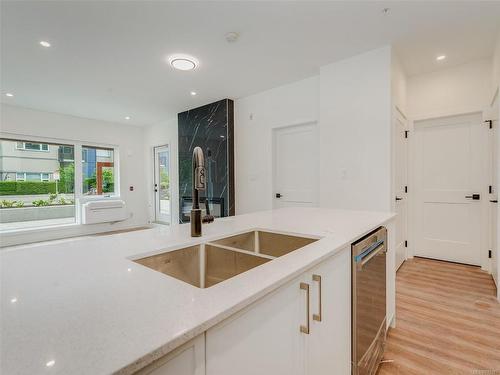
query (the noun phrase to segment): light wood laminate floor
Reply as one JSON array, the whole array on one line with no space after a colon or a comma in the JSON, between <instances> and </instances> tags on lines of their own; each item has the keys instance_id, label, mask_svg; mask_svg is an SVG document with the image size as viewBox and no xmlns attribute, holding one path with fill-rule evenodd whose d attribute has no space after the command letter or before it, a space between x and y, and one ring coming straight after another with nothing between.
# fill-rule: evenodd
<instances>
[{"instance_id":1,"label":"light wood laminate floor","mask_svg":"<svg viewBox=\"0 0 500 375\"><path fill-rule=\"evenodd\" d=\"M477 267L418 258L404 262L397 274L396 292L397 327L389 330L386 350L384 359L395 361L381 364L377 375L438 375L453 374L500 375L500 306L495 297L496 289L491 276Z\"/></svg>"}]
</instances>

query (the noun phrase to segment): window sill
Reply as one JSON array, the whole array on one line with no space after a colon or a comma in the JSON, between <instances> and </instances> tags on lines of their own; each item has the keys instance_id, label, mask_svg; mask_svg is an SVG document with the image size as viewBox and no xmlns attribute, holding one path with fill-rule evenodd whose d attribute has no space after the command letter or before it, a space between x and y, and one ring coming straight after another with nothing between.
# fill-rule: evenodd
<instances>
[{"instance_id":1,"label":"window sill","mask_svg":"<svg viewBox=\"0 0 500 375\"><path fill-rule=\"evenodd\" d=\"M0 235L4 236L7 235L11 235L31 233L44 232L54 230L59 230L65 228L72 228L82 225L75 222L73 223L60 224L52 225L40 226L25 228L18 228L6 230L0 230Z\"/></svg>"}]
</instances>

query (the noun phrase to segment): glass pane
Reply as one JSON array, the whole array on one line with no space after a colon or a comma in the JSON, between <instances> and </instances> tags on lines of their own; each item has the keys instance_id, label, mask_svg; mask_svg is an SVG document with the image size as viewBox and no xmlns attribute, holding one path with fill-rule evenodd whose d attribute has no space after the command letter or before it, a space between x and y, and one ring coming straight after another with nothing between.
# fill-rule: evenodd
<instances>
[{"instance_id":1,"label":"glass pane","mask_svg":"<svg viewBox=\"0 0 500 375\"><path fill-rule=\"evenodd\" d=\"M40 175L40 173L26 173L26 180L29 181L39 181L41 180Z\"/></svg>"},{"instance_id":2,"label":"glass pane","mask_svg":"<svg viewBox=\"0 0 500 375\"><path fill-rule=\"evenodd\" d=\"M157 187L157 196L156 200L157 204L156 213L156 220L165 223L170 223L170 217L171 204L170 195L169 168L169 153L168 148L162 147L157 149L156 154L156 158L155 164L157 169L155 176Z\"/></svg>"},{"instance_id":3,"label":"glass pane","mask_svg":"<svg viewBox=\"0 0 500 375\"><path fill-rule=\"evenodd\" d=\"M110 149L97 148L88 146L84 146L82 149L82 171L83 195L109 195L115 193L114 186L114 151Z\"/></svg>"},{"instance_id":4,"label":"glass pane","mask_svg":"<svg viewBox=\"0 0 500 375\"><path fill-rule=\"evenodd\" d=\"M74 160L65 160L62 156L66 148L71 153L75 153L72 146L19 141L13 140L0 139L0 231L15 229L75 223L74 186ZM46 152L26 152L26 150L41 151ZM58 176L57 180L51 176Z\"/></svg>"},{"instance_id":5,"label":"glass pane","mask_svg":"<svg viewBox=\"0 0 500 375\"><path fill-rule=\"evenodd\" d=\"M25 142L24 147L25 149L30 150L40 150L40 147L41 145L37 143Z\"/></svg>"}]
</instances>

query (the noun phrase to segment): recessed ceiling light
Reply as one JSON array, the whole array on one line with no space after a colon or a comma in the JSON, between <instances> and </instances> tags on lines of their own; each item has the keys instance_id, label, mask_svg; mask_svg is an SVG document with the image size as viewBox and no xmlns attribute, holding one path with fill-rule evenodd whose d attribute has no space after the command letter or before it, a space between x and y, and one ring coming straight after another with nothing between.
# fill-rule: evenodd
<instances>
[{"instance_id":1,"label":"recessed ceiling light","mask_svg":"<svg viewBox=\"0 0 500 375\"><path fill-rule=\"evenodd\" d=\"M39 42L40 45L47 48L50 47L51 47L51 43L47 41L43 41L43 40Z\"/></svg>"},{"instance_id":2,"label":"recessed ceiling light","mask_svg":"<svg viewBox=\"0 0 500 375\"><path fill-rule=\"evenodd\" d=\"M436 57L437 62L438 61L442 61L442 60L446 59L446 55L440 55Z\"/></svg>"},{"instance_id":3,"label":"recessed ceiling light","mask_svg":"<svg viewBox=\"0 0 500 375\"><path fill-rule=\"evenodd\" d=\"M55 364L55 360L51 360L47 362L46 365L47 367L51 367Z\"/></svg>"},{"instance_id":4,"label":"recessed ceiling light","mask_svg":"<svg viewBox=\"0 0 500 375\"><path fill-rule=\"evenodd\" d=\"M238 41L240 34L236 32L228 32L227 34L226 32L225 38L228 43L233 43L237 41Z\"/></svg>"},{"instance_id":5,"label":"recessed ceiling light","mask_svg":"<svg viewBox=\"0 0 500 375\"><path fill-rule=\"evenodd\" d=\"M197 92L193 91L191 91L190 94L192 96L196 96L197 94Z\"/></svg>"},{"instance_id":6,"label":"recessed ceiling light","mask_svg":"<svg viewBox=\"0 0 500 375\"><path fill-rule=\"evenodd\" d=\"M10 302L12 303L16 303L17 302L17 298L15 297L11 299Z\"/></svg>"},{"instance_id":7,"label":"recessed ceiling light","mask_svg":"<svg viewBox=\"0 0 500 375\"><path fill-rule=\"evenodd\" d=\"M6 93L5 96L9 97L13 97L14 95L11 93Z\"/></svg>"},{"instance_id":8,"label":"recessed ceiling light","mask_svg":"<svg viewBox=\"0 0 500 375\"><path fill-rule=\"evenodd\" d=\"M125 119L125 120L129 120L132 118L130 116L126 116Z\"/></svg>"},{"instance_id":9,"label":"recessed ceiling light","mask_svg":"<svg viewBox=\"0 0 500 375\"><path fill-rule=\"evenodd\" d=\"M194 57L183 55L176 55L170 57L169 60L170 65L174 68L178 70L186 71L193 70L198 66L198 62Z\"/></svg>"}]
</instances>

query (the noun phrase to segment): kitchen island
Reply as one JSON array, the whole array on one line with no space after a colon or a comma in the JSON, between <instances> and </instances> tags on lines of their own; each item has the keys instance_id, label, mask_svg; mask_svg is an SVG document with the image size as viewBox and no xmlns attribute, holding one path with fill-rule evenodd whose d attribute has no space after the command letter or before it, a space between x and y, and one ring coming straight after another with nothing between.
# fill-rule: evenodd
<instances>
[{"instance_id":1,"label":"kitchen island","mask_svg":"<svg viewBox=\"0 0 500 375\"><path fill-rule=\"evenodd\" d=\"M327 324L329 297L323 296L324 321L309 321L304 284L313 285L309 277L323 270L326 292L330 275L335 294L339 292L337 321L329 328L342 330L336 338L342 360L340 368L347 369L350 349L350 243L382 225L387 226L389 233L387 264L387 316L390 323L394 318L394 255L392 221L394 215L390 213L304 208L289 208L216 219L215 223L203 226L203 237L191 238L189 225L159 226L146 230L103 236L89 236L1 249L0 253L1 271L1 374L128 374L140 371L152 371L156 374L195 374L222 375L226 373L265 373L272 370L276 373L288 373L281 365L293 367L293 373L313 373L315 347L325 344L314 324ZM252 230L258 230L304 236L318 240L207 288L200 288L137 263L137 259L196 245ZM307 294L312 306L319 306L317 291L312 288ZM289 344L279 348L279 361L272 352L280 342ZM301 358L289 358L300 352ZM320 337L316 344L312 337ZM283 326L272 325L281 321Z\"/></svg>"}]
</instances>

